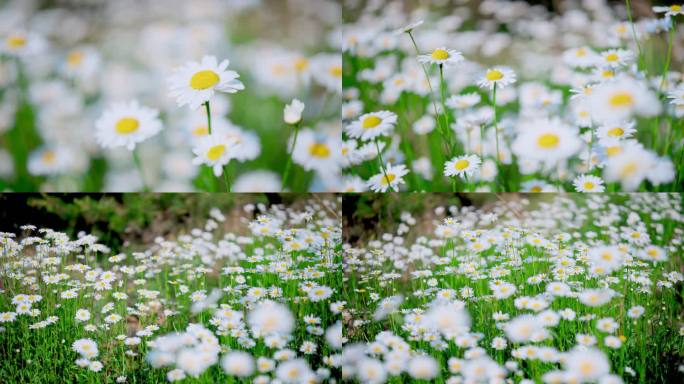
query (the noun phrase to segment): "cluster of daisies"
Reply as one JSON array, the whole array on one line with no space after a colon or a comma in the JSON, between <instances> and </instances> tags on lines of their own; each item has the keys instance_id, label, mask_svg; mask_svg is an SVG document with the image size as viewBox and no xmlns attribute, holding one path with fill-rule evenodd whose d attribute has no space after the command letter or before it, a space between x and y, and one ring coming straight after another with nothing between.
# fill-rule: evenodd
<instances>
[{"instance_id":1,"label":"cluster of daisies","mask_svg":"<svg viewBox=\"0 0 684 384\"><path fill-rule=\"evenodd\" d=\"M343 48L346 75L342 113L344 125L342 153L347 191L516 191L539 192L566 191L588 192L678 189L683 143L681 120L684 115L684 80L672 56L683 36L676 22L682 10L677 6L653 8L654 18L642 18L633 23L623 20L624 7L611 7L604 1L576 4L553 16L542 8L517 2L486 0L475 10L467 5L444 8L414 8L408 13L392 1L381 7L377 1L348 13L359 16L345 24ZM483 64L507 62L510 66ZM421 20L401 27L403 22Z\"/></svg>"},{"instance_id":2,"label":"cluster of daisies","mask_svg":"<svg viewBox=\"0 0 684 384\"><path fill-rule=\"evenodd\" d=\"M181 192L230 189L237 192L318 191L338 190L341 169L339 108L341 101L342 61L338 51L339 39L333 19L340 14L340 5L331 0L312 3L308 13L284 14L279 5L256 2L199 0L190 4L181 0L170 0L162 9L155 0L145 0L136 4L138 17L130 18L128 5L100 0L90 1L90 8L63 8L11 0L0 5L0 19L9 20L0 33L0 188L19 191L110 191L123 192L147 190ZM281 119L282 110L295 98L308 105L297 127ZM282 22L253 23L251 28L243 26L256 15L283 18ZM307 29L289 28L292 22L307 24ZM284 172L285 156L292 159L291 169Z\"/></svg>"},{"instance_id":3,"label":"cluster of daisies","mask_svg":"<svg viewBox=\"0 0 684 384\"><path fill-rule=\"evenodd\" d=\"M2 284L0 302L0 337L3 347L18 353L4 361L7 367L23 367L13 375L58 376L67 381L101 380L104 373L122 383L142 378L145 382L176 381L191 377L207 382L241 379L256 383L269 383L277 379L284 383L321 382L339 377L339 355L343 342L341 316L345 303L339 299L341 258L340 202L333 198L323 197L300 204L298 208L249 204L234 208L240 218L229 222L225 213L213 208L203 226L179 232L173 239L158 238L150 245L139 244L139 250L115 254L94 236L83 233L74 241L64 233L28 225L22 227L22 234L4 233L0 234L0 253L2 257ZM56 364L65 359L75 362L55 371ZM234 232L225 232L227 226L238 229Z\"/></svg>"},{"instance_id":4,"label":"cluster of daisies","mask_svg":"<svg viewBox=\"0 0 684 384\"><path fill-rule=\"evenodd\" d=\"M660 382L676 376L684 367L679 352L684 345L684 325L680 316L679 291L683 280L681 255L684 239L681 196L675 194L591 195L576 194L570 197L557 195L549 199L506 198L482 208L435 205L433 201L416 217L405 211L392 223L382 223L381 227L394 229L345 247L344 270L350 288L346 294L349 305L345 311L347 343L342 352L342 378L363 383L407 382L424 379L434 383L589 383ZM664 355L674 358L665 363Z\"/></svg>"}]
</instances>

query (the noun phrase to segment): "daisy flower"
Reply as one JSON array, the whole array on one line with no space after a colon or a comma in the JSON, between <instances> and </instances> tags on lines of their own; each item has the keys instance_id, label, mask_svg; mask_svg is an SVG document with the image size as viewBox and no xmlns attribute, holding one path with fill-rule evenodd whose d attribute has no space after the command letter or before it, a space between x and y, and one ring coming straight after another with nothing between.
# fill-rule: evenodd
<instances>
[{"instance_id":1,"label":"daisy flower","mask_svg":"<svg viewBox=\"0 0 684 384\"><path fill-rule=\"evenodd\" d=\"M630 138L635 131L635 121L622 121L604 124L600 126L597 130L597 136L601 142L609 143L624 139Z\"/></svg>"},{"instance_id":2,"label":"daisy flower","mask_svg":"<svg viewBox=\"0 0 684 384\"><path fill-rule=\"evenodd\" d=\"M29 172L33 175L54 175L66 173L74 168L78 161L75 157L74 151L68 147L63 145L52 147L43 147L38 149L31 153L29 157L28 168Z\"/></svg>"},{"instance_id":3,"label":"daisy flower","mask_svg":"<svg viewBox=\"0 0 684 384\"><path fill-rule=\"evenodd\" d=\"M668 94L668 98L671 99L670 104L672 104L680 106L684 105L684 85L680 85L669 93Z\"/></svg>"},{"instance_id":4,"label":"daisy flower","mask_svg":"<svg viewBox=\"0 0 684 384\"><path fill-rule=\"evenodd\" d=\"M72 345L72 349L76 352L80 354L83 358L90 359L97 357L98 353L98 348L96 342L91 339L83 338L84 339L79 339L75 341Z\"/></svg>"},{"instance_id":5,"label":"daisy flower","mask_svg":"<svg viewBox=\"0 0 684 384\"><path fill-rule=\"evenodd\" d=\"M446 162L444 168L444 173L446 177L453 176L466 177L471 176L479 169L481 162L480 158L475 155L464 155L456 157Z\"/></svg>"},{"instance_id":6,"label":"daisy flower","mask_svg":"<svg viewBox=\"0 0 684 384\"><path fill-rule=\"evenodd\" d=\"M470 93L459 95L453 95L446 100L446 105L451 108L456 109L464 109L473 107L478 104L481 100L481 96L477 93L473 92L474 93Z\"/></svg>"},{"instance_id":7,"label":"daisy flower","mask_svg":"<svg viewBox=\"0 0 684 384\"><path fill-rule=\"evenodd\" d=\"M486 88L493 89L495 84L499 90L507 86L516 82L516 75L514 71L510 68L501 66L498 66L487 70L483 78L478 81L478 85L482 88Z\"/></svg>"},{"instance_id":8,"label":"daisy flower","mask_svg":"<svg viewBox=\"0 0 684 384\"><path fill-rule=\"evenodd\" d=\"M224 356L221 360L221 365L225 372L231 376L244 377L251 376L255 370L255 364L254 359L250 353L239 351L232 351Z\"/></svg>"},{"instance_id":9,"label":"daisy flower","mask_svg":"<svg viewBox=\"0 0 684 384\"><path fill-rule=\"evenodd\" d=\"M614 81L608 82L598 85L588 98L588 104L592 118L600 122L605 122L625 120L634 115L649 117L657 115L660 111L661 107L657 97L647 86L643 81L638 80L625 76L621 76Z\"/></svg>"},{"instance_id":10,"label":"daisy flower","mask_svg":"<svg viewBox=\"0 0 684 384\"><path fill-rule=\"evenodd\" d=\"M135 149L136 144L141 142L159 133L162 129L162 124L158 117L159 113L156 109L142 106L135 100L125 103L116 103L106 110L100 118L96 121L95 126L96 130L95 137L98 143L104 148L125 147L131 151Z\"/></svg>"},{"instance_id":11,"label":"daisy flower","mask_svg":"<svg viewBox=\"0 0 684 384\"><path fill-rule=\"evenodd\" d=\"M414 29L423 24L425 22L422 20L418 20L416 21L411 23L400 28L395 31L396 34L409 33L413 31L413 29Z\"/></svg>"},{"instance_id":12,"label":"daisy flower","mask_svg":"<svg viewBox=\"0 0 684 384\"><path fill-rule=\"evenodd\" d=\"M358 138L365 141L374 139L380 136L389 136L397 122L397 115L389 111L384 110L365 114L360 116L361 117L346 127L347 134L353 138Z\"/></svg>"},{"instance_id":13,"label":"daisy flower","mask_svg":"<svg viewBox=\"0 0 684 384\"><path fill-rule=\"evenodd\" d=\"M342 94L342 56L335 54L320 54L313 58L311 63L312 69L312 74L315 81L324 87L329 91L338 94Z\"/></svg>"},{"instance_id":14,"label":"daisy flower","mask_svg":"<svg viewBox=\"0 0 684 384\"><path fill-rule=\"evenodd\" d=\"M446 66L452 66L457 64L463 61L464 59L461 53L454 50L448 49L444 47L436 48L431 54L418 55L418 62L425 64L436 64Z\"/></svg>"},{"instance_id":15,"label":"daisy flower","mask_svg":"<svg viewBox=\"0 0 684 384\"><path fill-rule=\"evenodd\" d=\"M558 119L540 119L531 122L529 126L524 128L516 138L512 145L512 151L519 157L540 161L550 164L569 158L577 152L582 144L577 129L574 129L564 124Z\"/></svg>"},{"instance_id":16,"label":"daisy flower","mask_svg":"<svg viewBox=\"0 0 684 384\"><path fill-rule=\"evenodd\" d=\"M658 13L664 13L666 17L680 15L684 14L684 6L682 5L672 4L674 5L668 6L653 6L652 8L653 12Z\"/></svg>"},{"instance_id":17,"label":"daisy flower","mask_svg":"<svg viewBox=\"0 0 684 384\"><path fill-rule=\"evenodd\" d=\"M616 68L622 66L630 64L634 56L632 52L628 50L620 49L611 49L601 53L601 58L598 63L599 65L612 68Z\"/></svg>"},{"instance_id":18,"label":"daisy flower","mask_svg":"<svg viewBox=\"0 0 684 384\"><path fill-rule=\"evenodd\" d=\"M215 176L218 177L222 175L223 171L223 167L229 163L231 159L235 158L235 150L238 143L234 140L217 134L213 134L201 138L193 151L196 156L193 160L193 164L197 165L204 164L212 168Z\"/></svg>"},{"instance_id":19,"label":"daisy flower","mask_svg":"<svg viewBox=\"0 0 684 384\"><path fill-rule=\"evenodd\" d=\"M573 184L577 192L603 192L605 188L604 187L602 179L596 176L588 175L581 175L574 179Z\"/></svg>"},{"instance_id":20,"label":"daisy flower","mask_svg":"<svg viewBox=\"0 0 684 384\"><path fill-rule=\"evenodd\" d=\"M389 188L393 191L398 191L399 185L404 183L403 177L410 171L402 164L395 166L388 162L385 169L386 177L383 172L373 176L367 182L368 187L374 192L380 192L385 193Z\"/></svg>"},{"instance_id":21,"label":"daisy flower","mask_svg":"<svg viewBox=\"0 0 684 384\"><path fill-rule=\"evenodd\" d=\"M306 128L300 131L291 156L293 162L301 166L308 171L313 170L323 175L334 175L339 173L342 161L341 144L339 133L336 135L327 134Z\"/></svg>"},{"instance_id":22,"label":"daisy flower","mask_svg":"<svg viewBox=\"0 0 684 384\"><path fill-rule=\"evenodd\" d=\"M189 105L193 109L197 109L204 103L210 100L216 91L228 93L234 93L244 89L243 83L238 80L239 75L236 71L227 70L229 64L229 60L224 60L219 63L215 56L204 56L200 62L191 62L177 69L172 76L169 77L168 81L170 85L171 96L175 98L179 106Z\"/></svg>"},{"instance_id":23,"label":"daisy flower","mask_svg":"<svg viewBox=\"0 0 684 384\"><path fill-rule=\"evenodd\" d=\"M30 56L43 52L47 46L45 39L41 36L34 33L22 31L12 31L3 37L3 40L0 44L0 54L16 57L23 57Z\"/></svg>"}]
</instances>

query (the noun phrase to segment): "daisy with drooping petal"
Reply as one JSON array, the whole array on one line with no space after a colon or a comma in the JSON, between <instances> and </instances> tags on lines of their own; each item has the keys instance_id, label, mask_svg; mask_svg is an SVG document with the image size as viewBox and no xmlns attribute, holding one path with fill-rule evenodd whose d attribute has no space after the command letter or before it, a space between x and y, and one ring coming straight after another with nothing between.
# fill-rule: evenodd
<instances>
[{"instance_id":1,"label":"daisy with drooping petal","mask_svg":"<svg viewBox=\"0 0 684 384\"><path fill-rule=\"evenodd\" d=\"M193 164L197 165L204 164L212 168L215 176L218 177L222 175L223 171L223 167L229 163L231 159L235 158L235 153L236 141L217 134L213 134L201 138L196 146L193 150L196 156L193 160Z\"/></svg>"},{"instance_id":2,"label":"daisy with drooping petal","mask_svg":"<svg viewBox=\"0 0 684 384\"><path fill-rule=\"evenodd\" d=\"M189 105L193 109L197 109L203 104L211 99L216 91L228 93L235 93L245 88L243 84L239 79L239 75L236 71L227 70L230 61L226 59L218 63L216 56L204 56L200 62L191 62L176 70L174 74L169 78L171 96L175 98L179 106Z\"/></svg>"},{"instance_id":3,"label":"daisy with drooping petal","mask_svg":"<svg viewBox=\"0 0 684 384\"><path fill-rule=\"evenodd\" d=\"M390 163L385 166L385 171L375 175L370 178L367 183L368 187L375 192L387 192L388 189L399 192L399 185L404 183L403 177L409 172L405 165L401 164L394 166Z\"/></svg>"},{"instance_id":4,"label":"daisy with drooping petal","mask_svg":"<svg viewBox=\"0 0 684 384\"><path fill-rule=\"evenodd\" d=\"M653 6L652 8L653 12L658 13L664 13L666 17L680 15L684 14L684 6L680 4L679 5L675 4L674 4L670 6Z\"/></svg>"},{"instance_id":5,"label":"daisy with drooping petal","mask_svg":"<svg viewBox=\"0 0 684 384\"><path fill-rule=\"evenodd\" d=\"M117 103L108 108L99 119L95 123L96 130L95 135L97 141L103 148L125 147L129 150L134 150L137 143L139 143L159 133L162 129L162 124L158 117L159 113L157 110L148 107L142 106L135 100L125 103Z\"/></svg>"},{"instance_id":6,"label":"daisy with drooping petal","mask_svg":"<svg viewBox=\"0 0 684 384\"><path fill-rule=\"evenodd\" d=\"M510 68L501 66L498 66L487 70L483 77L478 81L478 85L482 88L486 88L493 89L495 85L499 90L507 86L516 82L516 75L514 71Z\"/></svg>"},{"instance_id":7,"label":"daisy with drooping petal","mask_svg":"<svg viewBox=\"0 0 684 384\"><path fill-rule=\"evenodd\" d=\"M353 138L358 138L365 141L374 139L380 136L389 136L397 122L397 115L389 111L379 111L362 115L359 119L353 122L346 127L346 131L349 136Z\"/></svg>"},{"instance_id":8,"label":"daisy with drooping petal","mask_svg":"<svg viewBox=\"0 0 684 384\"><path fill-rule=\"evenodd\" d=\"M444 172L445 176L449 177L451 176L468 177L472 176L479 168L481 161L479 157L475 155L463 155L454 158L446 162L444 168Z\"/></svg>"},{"instance_id":9,"label":"daisy with drooping petal","mask_svg":"<svg viewBox=\"0 0 684 384\"><path fill-rule=\"evenodd\" d=\"M574 179L573 184L577 192L603 192L605 188L604 187L602 179L596 176L588 175L581 175Z\"/></svg>"},{"instance_id":10,"label":"daisy with drooping petal","mask_svg":"<svg viewBox=\"0 0 684 384\"><path fill-rule=\"evenodd\" d=\"M450 66L455 65L463 61L464 59L461 53L451 49L448 49L444 47L436 48L431 54L418 55L418 62L425 64L434 64L446 66Z\"/></svg>"}]
</instances>

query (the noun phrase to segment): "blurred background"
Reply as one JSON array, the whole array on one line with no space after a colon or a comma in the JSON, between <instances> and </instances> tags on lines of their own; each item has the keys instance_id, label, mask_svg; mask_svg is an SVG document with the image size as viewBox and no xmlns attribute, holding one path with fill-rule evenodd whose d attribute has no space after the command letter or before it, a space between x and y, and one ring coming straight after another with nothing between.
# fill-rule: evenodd
<instances>
[{"instance_id":1,"label":"blurred background","mask_svg":"<svg viewBox=\"0 0 684 384\"><path fill-rule=\"evenodd\" d=\"M197 193L189 194L167 193L104 194L100 193L70 193L40 194L4 193L0 197L0 232L9 232L18 235L22 234L22 226L29 225L64 232L76 239L80 232L97 236L103 244L116 250L128 245L152 244L158 236L171 238L188 233L195 228L203 228L209 219L225 231L241 235L250 235L246 224L261 214L267 213L272 206L277 205L299 211L310 210L306 208L314 203L329 214L339 215L339 199L332 194L252 193L229 194L225 193ZM224 217L225 221L216 221L217 213Z\"/></svg>"},{"instance_id":2,"label":"blurred background","mask_svg":"<svg viewBox=\"0 0 684 384\"><path fill-rule=\"evenodd\" d=\"M111 103L137 99L144 105L160 110L164 128L161 134L146 140L138 147L146 183L152 191L178 192L217 189L200 176L198 167L192 164L192 145L198 138L198 124L206 124L204 111L178 107L169 94L167 80L175 68L208 55L230 60L230 69L238 72L246 90L231 95L219 93L211 100L213 123L227 125L258 150L256 157L235 165L233 191L279 191L292 129L283 123L283 106L296 97L306 104L302 129L310 129L313 139L331 148L329 159L306 157L293 165L288 191L318 191L337 190L339 169L335 159L339 146L341 81L335 76L341 72L340 41L341 4L332 0L65 0L0 0L0 191L102 191L125 192L143 190L143 183L127 149L103 150L94 140L94 123Z\"/></svg>"}]
</instances>

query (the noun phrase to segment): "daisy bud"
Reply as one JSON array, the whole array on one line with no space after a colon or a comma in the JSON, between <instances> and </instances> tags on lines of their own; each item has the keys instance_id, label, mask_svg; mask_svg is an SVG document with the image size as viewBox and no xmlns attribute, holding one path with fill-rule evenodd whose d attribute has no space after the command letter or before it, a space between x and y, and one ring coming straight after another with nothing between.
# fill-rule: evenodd
<instances>
[{"instance_id":1,"label":"daisy bud","mask_svg":"<svg viewBox=\"0 0 684 384\"><path fill-rule=\"evenodd\" d=\"M305 107L304 103L297 99L293 99L291 103L285 106L284 111L284 119L285 123L292 125L296 124L300 122L302 117L302 113Z\"/></svg>"}]
</instances>

